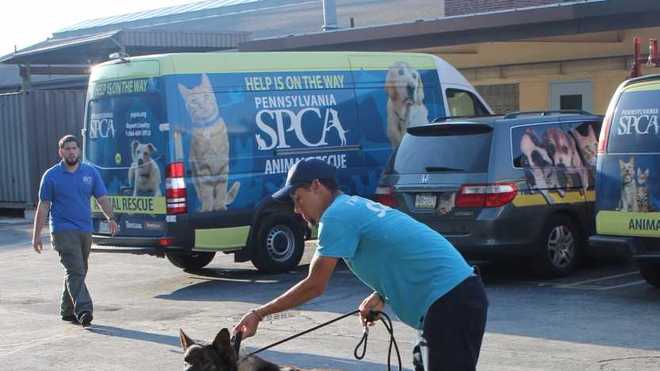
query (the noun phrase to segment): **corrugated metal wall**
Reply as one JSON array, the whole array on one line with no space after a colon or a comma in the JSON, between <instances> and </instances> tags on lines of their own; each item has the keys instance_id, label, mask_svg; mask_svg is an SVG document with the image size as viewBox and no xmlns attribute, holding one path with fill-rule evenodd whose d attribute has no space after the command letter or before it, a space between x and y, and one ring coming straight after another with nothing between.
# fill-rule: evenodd
<instances>
[{"instance_id":1,"label":"corrugated metal wall","mask_svg":"<svg viewBox=\"0 0 660 371\"><path fill-rule=\"evenodd\" d=\"M44 171L59 161L57 142L63 135L72 134L79 137L83 126L85 91L77 90L35 90L25 93L0 95L0 129L3 134L0 139L0 207L32 207L38 199L37 194L40 180ZM5 135L8 130L12 135Z\"/></svg>"},{"instance_id":2,"label":"corrugated metal wall","mask_svg":"<svg viewBox=\"0 0 660 371\"><path fill-rule=\"evenodd\" d=\"M25 114L24 95L18 93L0 95L0 203L8 207L20 207L30 199L29 160L29 147L27 141L27 130Z\"/></svg>"}]
</instances>

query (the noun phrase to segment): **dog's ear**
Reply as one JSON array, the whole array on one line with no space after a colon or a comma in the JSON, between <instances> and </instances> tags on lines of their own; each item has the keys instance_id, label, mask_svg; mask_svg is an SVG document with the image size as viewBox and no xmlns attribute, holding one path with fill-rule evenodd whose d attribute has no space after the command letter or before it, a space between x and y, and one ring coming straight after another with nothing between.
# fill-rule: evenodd
<instances>
[{"instance_id":1,"label":"dog's ear","mask_svg":"<svg viewBox=\"0 0 660 371\"><path fill-rule=\"evenodd\" d=\"M419 104L419 105L423 104L424 96L424 86L421 77L421 75L418 70L416 73L417 75L417 90L415 96L415 104Z\"/></svg>"},{"instance_id":2,"label":"dog's ear","mask_svg":"<svg viewBox=\"0 0 660 371\"><path fill-rule=\"evenodd\" d=\"M213 342L213 346L218 354L229 363L232 364L236 362L238 358L238 356L234 350L233 346L231 345L230 334L227 328L222 328L216 336Z\"/></svg>"},{"instance_id":3,"label":"dog's ear","mask_svg":"<svg viewBox=\"0 0 660 371\"><path fill-rule=\"evenodd\" d=\"M148 143L147 146L150 150L152 152L156 152L157 150L155 146L151 143Z\"/></svg>"},{"instance_id":4,"label":"dog's ear","mask_svg":"<svg viewBox=\"0 0 660 371\"><path fill-rule=\"evenodd\" d=\"M140 143L137 140L133 140L131 143L131 153L134 155L137 148Z\"/></svg>"},{"instance_id":5,"label":"dog's ear","mask_svg":"<svg viewBox=\"0 0 660 371\"><path fill-rule=\"evenodd\" d=\"M190 346L194 344L194 341L186 335L182 329L179 329L179 336L181 345L184 351Z\"/></svg>"},{"instance_id":6,"label":"dog's ear","mask_svg":"<svg viewBox=\"0 0 660 371\"><path fill-rule=\"evenodd\" d=\"M400 66L397 64L395 64L390 67L386 76L385 84L384 88L387 94L391 100L396 101L399 99L396 87L397 77Z\"/></svg>"}]
</instances>

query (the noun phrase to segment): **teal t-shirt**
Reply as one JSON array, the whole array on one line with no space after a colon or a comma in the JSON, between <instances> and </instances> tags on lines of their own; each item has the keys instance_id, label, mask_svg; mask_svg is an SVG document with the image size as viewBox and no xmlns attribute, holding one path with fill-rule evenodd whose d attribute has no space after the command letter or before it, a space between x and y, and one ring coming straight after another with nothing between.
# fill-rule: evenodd
<instances>
[{"instance_id":1,"label":"teal t-shirt","mask_svg":"<svg viewBox=\"0 0 660 371\"><path fill-rule=\"evenodd\" d=\"M316 254L320 256L343 258L347 265L360 280L386 298L389 305L403 322L417 329L422 327L421 320L431 305L439 298L473 274L473 270L450 242L424 224L401 212L378 203L358 196L350 196L342 194L338 196L325 211L319 222L319 245Z\"/></svg>"}]
</instances>

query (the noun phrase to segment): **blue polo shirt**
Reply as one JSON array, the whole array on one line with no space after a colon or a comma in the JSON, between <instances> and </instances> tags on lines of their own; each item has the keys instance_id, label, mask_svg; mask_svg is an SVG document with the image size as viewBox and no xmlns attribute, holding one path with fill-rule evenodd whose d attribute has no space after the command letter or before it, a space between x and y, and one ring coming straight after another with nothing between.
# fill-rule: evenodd
<instances>
[{"instance_id":1,"label":"blue polo shirt","mask_svg":"<svg viewBox=\"0 0 660 371\"><path fill-rule=\"evenodd\" d=\"M383 296L396 314L405 323L417 329L423 327L422 318L435 301L473 274L473 270L451 243L438 233L404 213L364 198L356 196L339 195L324 212L319 222L319 245L316 254L320 256L343 258L347 265L360 280Z\"/></svg>"},{"instance_id":2,"label":"blue polo shirt","mask_svg":"<svg viewBox=\"0 0 660 371\"><path fill-rule=\"evenodd\" d=\"M57 232L75 230L92 233L91 209L91 196L98 198L106 195L107 191L98 171L93 167L82 162L74 172L67 171L65 166L61 161L46 171L41 180L39 195L40 201L51 201L50 216L50 232Z\"/></svg>"}]
</instances>

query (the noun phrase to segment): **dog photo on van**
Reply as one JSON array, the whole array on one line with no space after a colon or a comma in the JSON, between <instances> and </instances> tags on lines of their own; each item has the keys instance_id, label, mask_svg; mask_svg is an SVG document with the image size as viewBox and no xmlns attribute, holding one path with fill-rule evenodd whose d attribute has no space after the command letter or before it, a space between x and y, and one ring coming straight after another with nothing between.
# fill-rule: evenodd
<instances>
[{"instance_id":1,"label":"dog photo on van","mask_svg":"<svg viewBox=\"0 0 660 371\"><path fill-rule=\"evenodd\" d=\"M530 128L526 128L521 138L520 145L520 150L525 160L524 166L526 176L530 189L534 189L541 193L548 204L554 204L554 199L550 196L549 191L555 191L562 197L566 194L560 182L558 173L553 161L547 149L547 144L538 136L534 130Z\"/></svg>"},{"instance_id":2,"label":"dog photo on van","mask_svg":"<svg viewBox=\"0 0 660 371\"><path fill-rule=\"evenodd\" d=\"M387 111L387 135L393 148L398 147L407 128L413 125L428 123L428 111L424 103L424 89L420 73L406 62L397 62L389 67L386 77L385 86L387 97L387 103L386 107Z\"/></svg>"},{"instance_id":3,"label":"dog photo on van","mask_svg":"<svg viewBox=\"0 0 660 371\"><path fill-rule=\"evenodd\" d=\"M229 162L229 155L230 147L227 126L221 114L219 106L210 81L206 74L201 74L201 84L190 88L178 83L178 89L184 101L192 123L192 136L190 144L189 160L192 170L193 183L200 203L200 211L204 212L209 211L226 210L228 205L234 201L239 191L240 182L234 182L228 190Z\"/></svg>"},{"instance_id":4,"label":"dog photo on van","mask_svg":"<svg viewBox=\"0 0 660 371\"><path fill-rule=\"evenodd\" d=\"M563 181L562 188L578 188L583 192L587 191L589 184L589 177L588 170L585 166L579 153L577 147L576 142L572 135L562 129L555 127L550 127L545 132L544 138L547 144L548 152L552 159L554 166L562 170L563 174L559 181Z\"/></svg>"},{"instance_id":5,"label":"dog photo on van","mask_svg":"<svg viewBox=\"0 0 660 371\"><path fill-rule=\"evenodd\" d=\"M577 128L571 129L571 133L575 139L577 143L578 150L582 156L584 163L589 166L595 168L596 164L597 154L598 139L594 130L593 124L586 124L588 125L582 125ZM582 134L580 130L584 126L588 129L585 135Z\"/></svg>"},{"instance_id":6,"label":"dog photo on van","mask_svg":"<svg viewBox=\"0 0 660 371\"><path fill-rule=\"evenodd\" d=\"M161 173L158 164L153 158L153 153L157 151L156 147L151 143L141 143L137 140L133 140L131 144L131 150L132 162L128 172L128 178L129 184L132 188L132 196L161 196Z\"/></svg>"}]
</instances>

